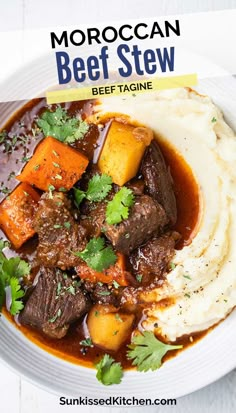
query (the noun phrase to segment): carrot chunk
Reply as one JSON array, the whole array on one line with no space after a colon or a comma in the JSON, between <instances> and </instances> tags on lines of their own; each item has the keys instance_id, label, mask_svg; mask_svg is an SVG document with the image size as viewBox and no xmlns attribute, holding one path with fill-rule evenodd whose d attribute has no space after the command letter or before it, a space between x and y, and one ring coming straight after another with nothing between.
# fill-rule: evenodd
<instances>
[{"instance_id":1,"label":"carrot chunk","mask_svg":"<svg viewBox=\"0 0 236 413\"><path fill-rule=\"evenodd\" d=\"M16 188L8 197L4 199L0 205L0 226L3 230L12 244L16 249L22 246L23 243L30 238L35 234L32 224L35 212L40 196L31 186L25 183L22 183L16 187Z\"/></svg>"},{"instance_id":2,"label":"carrot chunk","mask_svg":"<svg viewBox=\"0 0 236 413\"><path fill-rule=\"evenodd\" d=\"M26 182L37 187L46 192L52 185L57 190L61 188L70 189L81 176L85 170L88 164L88 159L81 153L67 145L51 137L47 137L39 144L33 156L29 161L17 179L22 182Z\"/></svg>"},{"instance_id":3,"label":"carrot chunk","mask_svg":"<svg viewBox=\"0 0 236 413\"><path fill-rule=\"evenodd\" d=\"M109 284L115 281L121 286L126 286L129 284L126 276L125 265L125 257L122 253L117 253L117 262L106 270L102 272L98 272L89 267L88 267L86 263L82 263L81 265L76 268L77 272L81 279L85 279L94 283L99 282Z\"/></svg>"}]
</instances>

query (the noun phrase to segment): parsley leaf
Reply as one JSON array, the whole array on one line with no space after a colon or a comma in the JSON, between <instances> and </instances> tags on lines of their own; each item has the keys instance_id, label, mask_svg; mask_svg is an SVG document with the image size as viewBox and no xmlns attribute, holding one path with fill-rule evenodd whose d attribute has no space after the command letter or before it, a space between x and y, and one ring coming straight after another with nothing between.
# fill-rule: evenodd
<instances>
[{"instance_id":1,"label":"parsley leaf","mask_svg":"<svg viewBox=\"0 0 236 413\"><path fill-rule=\"evenodd\" d=\"M116 362L115 361L110 355L106 354L105 354L98 364L96 364L97 372L96 377L102 384L107 385L115 384L119 384L123 375L121 364Z\"/></svg>"},{"instance_id":2,"label":"parsley leaf","mask_svg":"<svg viewBox=\"0 0 236 413\"><path fill-rule=\"evenodd\" d=\"M43 113L40 119L38 119L37 124L41 129L45 136L52 136L62 142L70 144L78 140L82 139L89 129L89 125L85 122L78 118L68 116L66 110L59 106L54 112L47 110Z\"/></svg>"},{"instance_id":3,"label":"parsley leaf","mask_svg":"<svg viewBox=\"0 0 236 413\"><path fill-rule=\"evenodd\" d=\"M107 195L111 189L112 187L112 178L109 176L105 174L96 174L89 180L88 184L88 188L86 192L76 188L73 188L74 190L75 203L78 208L80 204L84 198L85 198L92 202L99 202L103 200Z\"/></svg>"},{"instance_id":4,"label":"parsley leaf","mask_svg":"<svg viewBox=\"0 0 236 413\"><path fill-rule=\"evenodd\" d=\"M134 203L134 195L132 191L126 187L124 186L118 191L110 202L108 202L106 210L106 222L111 225L120 223L123 220L128 218L129 214L129 209Z\"/></svg>"},{"instance_id":5,"label":"parsley leaf","mask_svg":"<svg viewBox=\"0 0 236 413\"><path fill-rule=\"evenodd\" d=\"M81 252L75 252L74 254L79 257L87 263L89 267L99 272L101 272L115 263L117 259L117 257L113 250L111 246L105 247L105 240L100 237L96 238L92 238L87 244L85 249Z\"/></svg>"},{"instance_id":6,"label":"parsley leaf","mask_svg":"<svg viewBox=\"0 0 236 413\"><path fill-rule=\"evenodd\" d=\"M109 176L105 174L100 175L96 174L90 180L88 184L88 188L86 193L86 197L89 201L96 202L102 201L107 195L108 194L112 187L112 178Z\"/></svg>"},{"instance_id":7,"label":"parsley leaf","mask_svg":"<svg viewBox=\"0 0 236 413\"><path fill-rule=\"evenodd\" d=\"M17 300L23 297L25 293L24 292L21 288L21 286L18 279L14 277L13 276L10 280L11 295L12 301L10 309L10 313L13 315L15 315L19 313L24 307L24 305L22 301L19 301Z\"/></svg>"},{"instance_id":8,"label":"parsley leaf","mask_svg":"<svg viewBox=\"0 0 236 413\"><path fill-rule=\"evenodd\" d=\"M128 345L130 351L127 352L128 359L133 359L133 365L137 366L138 371L142 371L155 370L161 367L163 357L168 351L173 350L179 349L183 347L182 345L170 345L163 343L156 338L153 332L147 331L140 335L134 336L130 345Z\"/></svg>"}]
</instances>

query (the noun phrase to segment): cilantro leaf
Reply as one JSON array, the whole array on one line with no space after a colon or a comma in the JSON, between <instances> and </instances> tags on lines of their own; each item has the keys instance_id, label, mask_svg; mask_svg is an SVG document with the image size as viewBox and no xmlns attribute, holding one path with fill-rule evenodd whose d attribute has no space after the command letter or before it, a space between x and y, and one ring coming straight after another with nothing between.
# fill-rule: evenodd
<instances>
[{"instance_id":1,"label":"cilantro leaf","mask_svg":"<svg viewBox=\"0 0 236 413\"><path fill-rule=\"evenodd\" d=\"M132 191L126 187L124 186L118 191L110 202L108 202L106 210L106 221L109 225L116 224L120 223L123 220L128 218L129 214L129 209L134 203L134 195Z\"/></svg>"},{"instance_id":2,"label":"cilantro leaf","mask_svg":"<svg viewBox=\"0 0 236 413\"><path fill-rule=\"evenodd\" d=\"M43 113L40 119L38 119L37 124L42 131L45 136L52 136L62 142L70 144L82 138L88 132L89 126L86 122L81 120L80 118L70 117L67 114L66 110L59 105L54 112L47 110Z\"/></svg>"},{"instance_id":3,"label":"cilantro leaf","mask_svg":"<svg viewBox=\"0 0 236 413\"><path fill-rule=\"evenodd\" d=\"M88 188L86 192L76 188L73 188L74 192L75 201L75 205L79 208L79 206L83 199L85 198L92 202L99 202L103 200L107 195L111 189L112 187L112 178L109 176L105 174L96 174L89 180L88 184Z\"/></svg>"},{"instance_id":4,"label":"cilantro leaf","mask_svg":"<svg viewBox=\"0 0 236 413\"><path fill-rule=\"evenodd\" d=\"M115 384L119 384L123 375L121 364L115 361L110 355L106 354L105 354L98 364L96 364L97 372L96 377L102 384L107 385Z\"/></svg>"},{"instance_id":5,"label":"cilantro leaf","mask_svg":"<svg viewBox=\"0 0 236 413\"><path fill-rule=\"evenodd\" d=\"M89 201L96 202L102 201L107 195L108 194L112 187L112 178L109 176L105 174L100 175L96 174L90 180L88 184L88 188L86 193L86 197Z\"/></svg>"},{"instance_id":6,"label":"cilantro leaf","mask_svg":"<svg viewBox=\"0 0 236 413\"><path fill-rule=\"evenodd\" d=\"M0 312L5 302L6 296L5 288L10 286L11 290L12 304L11 303L10 314L14 315L24 308L22 301L17 301L24 296L24 292L21 288L19 281L19 278L29 274L30 270L30 266L26 261L22 260L18 257L6 258L2 252L2 250L6 245L5 241L0 240Z\"/></svg>"},{"instance_id":7,"label":"cilantro leaf","mask_svg":"<svg viewBox=\"0 0 236 413\"><path fill-rule=\"evenodd\" d=\"M2 269L3 275L9 279L9 278L14 277L19 278L25 275L28 275L30 271L30 267L28 263L23 260L20 259L20 257L13 257L15 258L5 259L2 265Z\"/></svg>"},{"instance_id":8,"label":"cilantro leaf","mask_svg":"<svg viewBox=\"0 0 236 413\"><path fill-rule=\"evenodd\" d=\"M1 311L5 301L5 285L3 279L1 277L0 275L0 313Z\"/></svg>"},{"instance_id":9,"label":"cilantro leaf","mask_svg":"<svg viewBox=\"0 0 236 413\"><path fill-rule=\"evenodd\" d=\"M91 338L87 338L85 339L80 341L80 345L89 347L93 347L93 344Z\"/></svg>"},{"instance_id":10,"label":"cilantro leaf","mask_svg":"<svg viewBox=\"0 0 236 413\"><path fill-rule=\"evenodd\" d=\"M92 238L87 244L85 249L81 252L75 252L75 255L78 256L88 264L88 266L97 271L100 272L109 267L115 263L117 259L117 257L113 250L111 246L106 247L104 238L99 237L97 238Z\"/></svg>"},{"instance_id":11,"label":"cilantro leaf","mask_svg":"<svg viewBox=\"0 0 236 413\"><path fill-rule=\"evenodd\" d=\"M86 196L85 192L79 189L75 188L73 188L74 193L75 203L76 207L79 208L79 206L82 201Z\"/></svg>"},{"instance_id":12,"label":"cilantro leaf","mask_svg":"<svg viewBox=\"0 0 236 413\"><path fill-rule=\"evenodd\" d=\"M133 365L137 366L138 371L142 371L155 370L161 367L163 357L168 351L173 350L179 349L183 347L182 345L170 345L163 343L156 338L153 332L147 331L140 335L134 336L130 345L128 345L130 351L127 352L128 359L133 359Z\"/></svg>"},{"instance_id":13,"label":"cilantro leaf","mask_svg":"<svg viewBox=\"0 0 236 413\"><path fill-rule=\"evenodd\" d=\"M14 277L13 276L10 280L11 295L12 301L10 309L10 313L13 315L15 315L19 313L24 307L24 305L22 301L18 301L19 299L23 297L25 293L24 292L21 288L21 286L18 279Z\"/></svg>"}]
</instances>

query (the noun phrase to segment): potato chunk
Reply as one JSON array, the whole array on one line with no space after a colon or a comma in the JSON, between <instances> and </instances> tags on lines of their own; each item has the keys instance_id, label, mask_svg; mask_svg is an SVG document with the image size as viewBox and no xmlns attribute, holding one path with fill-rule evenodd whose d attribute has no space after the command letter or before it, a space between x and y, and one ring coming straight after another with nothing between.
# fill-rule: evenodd
<instances>
[{"instance_id":1,"label":"potato chunk","mask_svg":"<svg viewBox=\"0 0 236 413\"><path fill-rule=\"evenodd\" d=\"M112 177L114 183L120 186L122 186L137 174L140 163L144 153L145 149L150 143L153 137L152 131L150 129L141 127L136 128L135 126L122 123L117 121L113 121L108 133L107 137L98 162L98 166L102 173L107 174Z\"/></svg>"},{"instance_id":2,"label":"potato chunk","mask_svg":"<svg viewBox=\"0 0 236 413\"><path fill-rule=\"evenodd\" d=\"M128 337L131 332L133 322L134 322L134 314L125 314L117 311L114 307L105 305L100 305L98 304L93 306L89 313L87 323L89 331L92 341L94 344L107 350L117 351L123 343Z\"/></svg>"}]
</instances>

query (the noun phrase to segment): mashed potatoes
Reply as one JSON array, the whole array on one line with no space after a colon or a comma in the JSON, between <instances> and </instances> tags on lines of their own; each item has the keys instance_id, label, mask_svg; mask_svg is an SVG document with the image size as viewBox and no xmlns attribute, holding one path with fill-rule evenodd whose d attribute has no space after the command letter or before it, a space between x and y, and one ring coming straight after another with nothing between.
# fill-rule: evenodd
<instances>
[{"instance_id":1,"label":"mashed potatoes","mask_svg":"<svg viewBox=\"0 0 236 413\"><path fill-rule=\"evenodd\" d=\"M158 325L155 331L167 339L172 341L181 336L206 329L223 319L232 309L236 303L236 160L236 135L224 121L221 113L208 97L199 95L186 89L162 91L128 98L105 98L97 108L99 115L109 112L121 113L129 116L132 121L136 120L151 128L160 137L170 142L182 155L191 168L199 185L202 206L200 219L197 233L191 244L176 252L173 269L167 276L167 280L162 287L155 290L155 303L148 312L148 318L142 323L145 329L154 330L154 325ZM157 303L165 298L171 298L172 304L166 307L161 306Z\"/></svg>"}]
</instances>

